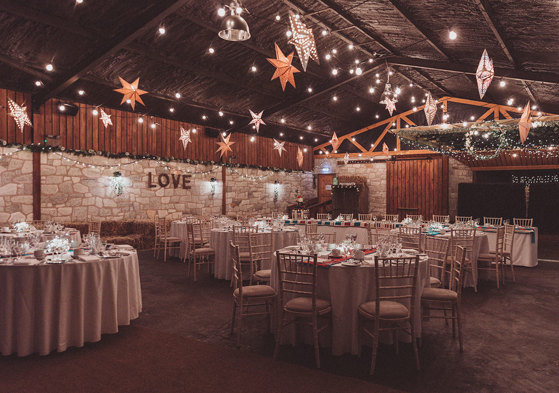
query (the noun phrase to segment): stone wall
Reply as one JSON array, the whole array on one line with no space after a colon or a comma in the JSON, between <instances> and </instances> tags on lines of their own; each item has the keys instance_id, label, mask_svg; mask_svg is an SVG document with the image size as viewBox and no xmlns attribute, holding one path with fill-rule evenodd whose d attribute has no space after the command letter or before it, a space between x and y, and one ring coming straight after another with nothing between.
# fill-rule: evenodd
<instances>
[{"instance_id":1,"label":"stone wall","mask_svg":"<svg viewBox=\"0 0 559 393\"><path fill-rule=\"evenodd\" d=\"M457 215L458 191L458 184L463 183L473 183L473 172L469 167L462 163L450 157L449 162L449 213L452 217Z\"/></svg>"},{"instance_id":2,"label":"stone wall","mask_svg":"<svg viewBox=\"0 0 559 393\"><path fill-rule=\"evenodd\" d=\"M0 148L0 224L10 222L22 220L32 220L33 205L32 174L33 168L31 152L18 151L21 149L11 148Z\"/></svg>"},{"instance_id":3,"label":"stone wall","mask_svg":"<svg viewBox=\"0 0 559 393\"><path fill-rule=\"evenodd\" d=\"M369 212L379 216L384 214L386 211L386 163L382 162L374 162L363 164L359 164L337 165L333 163L330 165L323 165L325 160L323 159L315 159L315 167L322 168L331 167L338 176L359 176L367 178L367 185L369 188Z\"/></svg>"},{"instance_id":4,"label":"stone wall","mask_svg":"<svg viewBox=\"0 0 559 393\"><path fill-rule=\"evenodd\" d=\"M41 158L41 202L42 220L75 221L91 219L117 220L122 219L146 219L155 216L178 217L185 214L221 215L222 199L222 167L174 163L162 163L151 160L141 160L131 164L129 159L108 159L104 157L90 157L76 156L64 153L42 153ZM291 173L266 171L246 168L227 168L227 214L244 213L270 213L274 211L285 211L287 205L295 203L295 191L299 190L308 199L314 197L316 192L312 187L312 173ZM32 218L32 153L20 152L0 160L0 222ZM176 189L171 178L170 186L163 188L158 185L158 174L174 175L178 182ZM112 187L115 170L122 174L123 193L119 196ZM182 189L182 174L191 174L189 189ZM152 173L152 188L148 187L148 173ZM277 187L278 199L274 202L274 192ZM120 167L107 168L102 165L116 166ZM210 178L215 178L216 182L212 183Z\"/></svg>"}]
</instances>

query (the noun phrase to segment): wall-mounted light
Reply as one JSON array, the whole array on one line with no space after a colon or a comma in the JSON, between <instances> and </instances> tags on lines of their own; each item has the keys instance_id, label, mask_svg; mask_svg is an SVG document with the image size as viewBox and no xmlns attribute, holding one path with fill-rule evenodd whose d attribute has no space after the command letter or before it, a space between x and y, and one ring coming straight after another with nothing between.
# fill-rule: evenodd
<instances>
[{"instance_id":1,"label":"wall-mounted light","mask_svg":"<svg viewBox=\"0 0 559 393\"><path fill-rule=\"evenodd\" d=\"M210 192L212 196L214 196L216 191L216 189L217 179L213 177L210 180Z\"/></svg>"},{"instance_id":2,"label":"wall-mounted light","mask_svg":"<svg viewBox=\"0 0 559 393\"><path fill-rule=\"evenodd\" d=\"M274 193L274 197L273 199L275 204L278 200L279 196L279 188L280 184L278 180L275 180L274 185L273 191Z\"/></svg>"},{"instance_id":3,"label":"wall-mounted light","mask_svg":"<svg viewBox=\"0 0 559 393\"><path fill-rule=\"evenodd\" d=\"M124 191L124 178L122 177L122 173L118 171L116 171L111 178L111 187L115 195L118 196L122 195Z\"/></svg>"}]
</instances>

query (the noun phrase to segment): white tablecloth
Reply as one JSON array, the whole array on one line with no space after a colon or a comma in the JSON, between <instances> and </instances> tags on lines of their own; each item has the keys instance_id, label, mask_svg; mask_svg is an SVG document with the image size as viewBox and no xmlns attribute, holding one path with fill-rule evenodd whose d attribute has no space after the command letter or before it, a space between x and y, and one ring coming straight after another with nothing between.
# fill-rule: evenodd
<instances>
[{"instance_id":1,"label":"white tablecloth","mask_svg":"<svg viewBox=\"0 0 559 393\"><path fill-rule=\"evenodd\" d=\"M118 325L129 325L130 321L138 317L142 306L138 259L136 252L131 250L128 255L120 258L99 260L90 262L70 261L63 264L32 264L38 262L29 258L29 265L0 265L0 354L26 356L35 353L46 355L55 350L61 352L70 347L81 347L87 342L95 342L100 340L103 333L118 333Z\"/></svg>"},{"instance_id":2,"label":"white tablecloth","mask_svg":"<svg viewBox=\"0 0 559 393\"><path fill-rule=\"evenodd\" d=\"M523 233L515 232L512 259L514 265L519 266L534 267L538 265L538 228L534 228L534 242L532 242L532 233ZM483 232L487 235L489 243L489 249L493 252L495 248L496 236L496 232Z\"/></svg>"},{"instance_id":3,"label":"white tablecloth","mask_svg":"<svg viewBox=\"0 0 559 393\"><path fill-rule=\"evenodd\" d=\"M211 233L210 245L215 251L215 269L214 276L217 278L231 280L233 274L233 270L231 256L229 248L229 243L233 238L233 231L229 231L218 229L214 229ZM271 253L281 248L296 244L298 239L298 231L294 229L285 229L282 231L276 231L272 232L272 248L269 253ZM261 269L270 269L270 261L263 261Z\"/></svg>"},{"instance_id":4,"label":"white tablecloth","mask_svg":"<svg viewBox=\"0 0 559 393\"><path fill-rule=\"evenodd\" d=\"M368 235L367 228L362 227L348 226L339 226L321 225L317 225L317 233L327 233L325 234L336 233L336 242L339 243L346 239L346 235L352 234L356 234L357 238L356 242L360 244L368 244ZM297 227L300 228L304 227L304 225L298 224Z\"/></svg>"},{"instance_id":5,"label":"white tablecloth","mask_svg":"<svg viewBox=\"0 0 559 393\"><path fill-rule=\"evenodd\" d=\"M358 308L360 304L370 300L374 300L375 288L375 274L374 265L351 267L339 265L333 265L328 268L319 267L317 274L317 296L330 301L332 306L332 329L326 329L321 335L320 339L321 345L329 346L331 342L332 354L337 356L346 353L359 354L359 347ZM421 259L419 268L415 304L414 324L416 337L421 337L421 297L424 287L429 285L428 263L427 259ZM295 344L295 333L294 324L284 329L282 344ZM279 280L276 263L273 263L271 285L279 291ZM306 334L305 339L308 343L312 343L312 335ZM402 334L400 340L409 340L409 336ZM284 296L284 302L289 301L289 296Z\"/></svg>"},{"instance_id":6,"label":"white tablecloth","mask_svg":"<svg viewBox=\"0 0 559 393\"><path fill-rule=\"evenodd\" d=\"M64 236L67 232L70 240L76 245L81 245L81 235L79 230L71 228L67 228L59 234L51 233L45 233L42 231L37 231L40 235L40 241L43 242L50 240L58 236ZM15 237L25 236L25 233L18 233L12 232L8 233L0 232L0 238L17 238Z\"/></svg>"}]
</instances>

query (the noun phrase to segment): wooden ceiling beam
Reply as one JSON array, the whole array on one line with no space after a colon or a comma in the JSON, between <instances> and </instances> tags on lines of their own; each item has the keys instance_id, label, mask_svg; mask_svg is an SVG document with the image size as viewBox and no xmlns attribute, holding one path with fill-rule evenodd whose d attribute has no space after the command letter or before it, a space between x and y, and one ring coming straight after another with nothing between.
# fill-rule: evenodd
<instances>
[{"instance_id":1,"label":"wooden ceiling beam","mask_svg":"<svg viewBox=\"0 0 559 393\"><path fill-rule=\"evenodd\" d=\"M101 64L105 57L114 54L125 47L141 35L146 29L155 28L164 18L173 13L186 4L189 0L177 0L154 3L153 10L148 14L136 18L132 24L125 29L124 33L100 46L89 56L80 62L71 70L56 78L52 87L34 96L33 103L35 107L42 105L47 99L59 94L74 83L88 72Z\"/></svg>"}]
</instances>

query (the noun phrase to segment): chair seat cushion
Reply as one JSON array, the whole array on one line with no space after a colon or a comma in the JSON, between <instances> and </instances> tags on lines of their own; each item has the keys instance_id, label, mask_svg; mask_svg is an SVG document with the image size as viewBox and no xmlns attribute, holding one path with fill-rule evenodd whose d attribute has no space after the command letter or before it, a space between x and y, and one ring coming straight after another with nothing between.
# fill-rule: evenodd
<instances>
[{"instance_id":1,"label":"chair seat cushion","mask_svg":"<svg viewBox=\"0 0 559 393\"><path fill-rule=\"evenodd\" d=\"M428 300L451 301L457 300L458 294L454 291L442 288L424 288L422 295L422 299Z\"/></svg>"},{"instance_id":2,"label":"chair seat cushion","mask_svg":"<svg viewBox=\"0 0 559 393\"><path fill-rule=\"evenodd\" d=\"M408 308L404 305L398 302L392 301L380 301L379 308L379 313L381 318L390 319L397 319L404 318L409 316L409 312ZM366 317L372 318L376 315L376 301L368 301L370 302L363 303L359 306L359 310L360 314Z\"/></svg>"},{"instance_id":3,"label":"chair seat cushion","mask_svg":"<svg viewBox=\"0 0 559 393\"><path fill-rule=\"evenodd\" d=\"M254 277L258 279L269 280L271 277L271 269L261 269L263 270L259 270L254 273Z\"/></svg>"},{"instance_id":4,"label":"chair seat cushion","mask_svg":"<svg viewBox=\"0 0 559 393\"><path fill-rule=\"evenodd\" d=\"M250 286L243 286L243 297L265 297L274 296L276 293L274 289L270 286L266 285L252 285ZM239 289L237 288L234 292L234 296L237 297L239 296Z\"/></svg>"},{"instance_id":5,"label":"chair seat cushion","mask_svg":"<svg viewBox=\"0 0 559 393\"><path fill-rule=\"evenodd\" d=\"M216 252L213 249L209 247L203 247L201 248L196 248L194 251L195 253L200 254L208 254Z\"/></svg>"},{"instance_id":6,"label":"chair seat cushion","mask_svg":"<svg viewBox=\"0 0 559 393\"><path fill-rule=\"evenodd\" d=\"M240 259L243 260L250 260L250 253L248 252L240 252L239 255Z\"/></svg>"},{"instance_id":7,"label":"chair seat cushion","mask_svg":"<svg viewBox=\"0 0 559 393\"><path fill-rule=\"evenodd\" d=\"M441 285L441 280L435 277L429 277L429 281L430 287L440 287Z\"/></svg>"},{"instance_id":8,"label":"chair seat cushion","mask_svg":"<svg viewBox=\"0 0 559 393\"><path fill-rule=\"evenodd\" d=\"M495 258L495 253L491 254L492 253L480 253L478 257L478 261L482 260L487 261L493 261Z\"/></svg>"},{"instance_id":9,"label":"chair seat cushion","mask_svg":"<svg viewBox=\"0 0 559 393\"><path fill-rule=\"evenodd\" d=\"M503 251L502 255L505 256L510 257L510 251ZM491 251L487 254L482 254L485 255L492 255L493 259L495 255L495 251Z\"/></svg>"},{"instance_id":10,"label":"chair seat cushion","mask_svg":"<svg viewBox=\"0 0 559 393\"><path fill-rule=\"evenodd\" d=\"M158 238L162 241L167 240L167 242L181 242L181 239L177 237L173 237L167 236L166 238L162 236L161 236Z\"/></svg>"},{"instance_id":11,"label":"chair seat cushion","mask_svg":"<svg viewBox=\"0 0 559 393\"><path fill-rule=\"evenodd\" d=\"M303 313L312 311L312 297L297 297L290 300L285 304L284 308L288 311ZM316 298L316 308L319 313L324 313L330 311L331 307L330 303L325 300Z\"/></svg>"}]
</instances>

